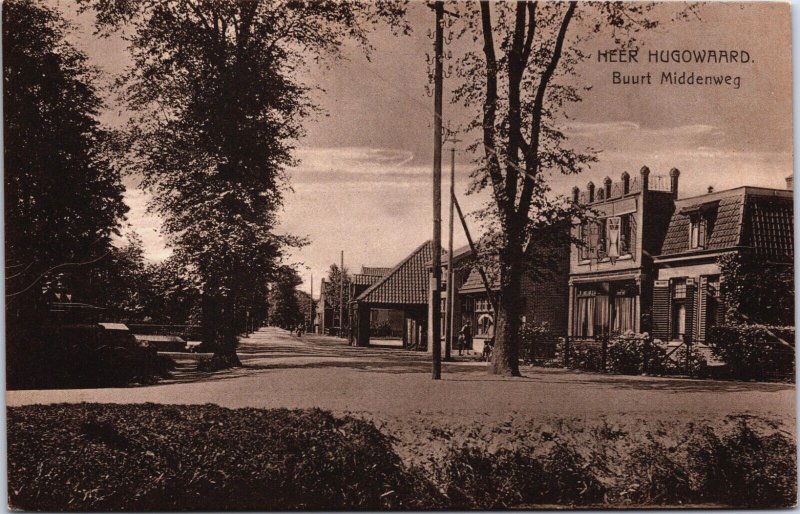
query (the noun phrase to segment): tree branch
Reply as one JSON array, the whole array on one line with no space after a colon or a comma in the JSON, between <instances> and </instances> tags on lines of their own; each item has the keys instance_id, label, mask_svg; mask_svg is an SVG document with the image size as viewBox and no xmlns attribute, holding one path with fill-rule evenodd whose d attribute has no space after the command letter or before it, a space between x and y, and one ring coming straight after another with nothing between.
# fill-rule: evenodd
<instances>
[{"instance_id":1,"label":"tree branch","mask_svg":"<svg viewBox=\"0 0 800 514\"><path fill-rule=\"evenodd\" d=\"M526 163L526 177L521 195L518 214L527 218L529 212L534 184L534 180L539 170L539 150L544 99L546 89L556 69L563 50L563 45L570 22L578 3L574 0L569 3L569 6L561 23L552 55L547 67L543 73L537 90L533 108L530 147L525 157Z\"/></svg>"},{"instance_id":2,"label":"tree branch","mask_svg":"<svg viewBox=\"0 0 800 514\"><path fill-rule=\"evenodd\" d=\"M497 61L494 46L490 7L490 0L481 0L480 5L484 44L483 49L486 61L486 95L483 107L483 143L487 160L487 166L492 183L495 199L500 209L504 210L506 202L502 188L503 179L498 158L495 147L495 126L498 97L497 90Z\"/></svg>"},{"instance_id":3,"label":"tree branch","mask_svg":"<svg viewBox=\"0 0 800 514\"><path fill-rule=\"evenodd\" d=\"M523 57L523 50L525 34L526 16L526 5L520 1L516 5L515 22L511 45L508 51L508 98L509 143L506 150L506 163L505 194L510 203L509 207L513 210L518 185L519 171L519 152L521 145L521 99L520 86L524 70Z\"/></svg>"}]
</instances>

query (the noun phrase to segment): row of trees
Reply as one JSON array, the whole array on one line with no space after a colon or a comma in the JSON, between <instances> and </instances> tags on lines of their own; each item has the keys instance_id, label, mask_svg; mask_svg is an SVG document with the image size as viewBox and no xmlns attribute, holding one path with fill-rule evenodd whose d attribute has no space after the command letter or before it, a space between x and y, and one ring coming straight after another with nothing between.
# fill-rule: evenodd
<instances>
[{"instance_id":1,"label":"row of trees","mask_svg":"<svg viewBox=\"0 0 800 514\"><path fill-rule=\"evenodd\" d=\"M293 150L306 121L318 111L308 96L314 86L301 82L299 72L309 61L319 66L341 56L343 42L351 39L369 53L368 33L377 25L386 23L398 32L407 32L404 3L388 1L220 0L78 0L83 9L94 12L99 36L124 32L133 64L115 80L119 100L132 118L124 131L114 135L96 122L102 106L94 70L87 65L86 57L65 42L66 24L54 10L30 0L9 0L4 9L4 58L8 275L12 301L18 301L54 268L103 259L111 250L111 239L125 213L120 177L123 172L139 179L141 187L152 194L151 209L160 215L177 274L199 294L204 342L232 364L238 362L235 353L238 320L287 270L281 265L286 249L304 245L303 239L275 233L277 218L288 184L285 170L294 164ZM549 195L548 173L579 173L595 159L592 149L573 149L561 127L568 106L582 99L575 66L582 60L581 43L610 26L617 44L627 45L637 31L657 26L647 17L652 5L626 2L564 3L525 1L500 4L484 1L454 5L466 53L459 61L454 100L476 114L466 129L477 159L472 190L489 189L491 201L478 215L487 229L486 252L499 256L500 297L493 373L518 375L520 285L522 274L543 264L526 257L531 242L540 227L573 222L582 212L568 201Z\"/></svg>"},{"instance_id":2,"label":"row of trees","mask_svg":"<svg viewBox=\"0 0 800 514\"><path fill-rule=\"evenodd\" d=\"M159 322L200 320L204 343L231 364L239 363L235 353L237 334L256 313L266 314L270 283L273 297L281 288L297 288L288 278L297 272L282 264L286 250L304 245L304 239L276 233L277 216L288 184L285 170L295 163L292 153L305 121L318 112L308 97L313 88L298 79L306 62L338 58L344 41L351 38L368 51L367 33L382 22L403 30L403 5L385 2L358 3L252 0L245 2L206 0L80 0L81 9L93 12L99 37L124 32L133 64L113 81L118 100L131 119L123 131L111 132L97 121L104 107L98 71L90 66L86 56L66 41L71 28L56 9L34 0L9 0L3 8L7 262L9 334L38 324L43 288L66 271L71 276L72 296L109 306L119 318L140 319L156 317ZM162 230L174 255L156 266L144 262L140 240L116 249L111 240L120 234L127 209L123 201L122 176L137 178L141 187L152 195L151 209L163 218Z\"/></svg>"}]
</instances>

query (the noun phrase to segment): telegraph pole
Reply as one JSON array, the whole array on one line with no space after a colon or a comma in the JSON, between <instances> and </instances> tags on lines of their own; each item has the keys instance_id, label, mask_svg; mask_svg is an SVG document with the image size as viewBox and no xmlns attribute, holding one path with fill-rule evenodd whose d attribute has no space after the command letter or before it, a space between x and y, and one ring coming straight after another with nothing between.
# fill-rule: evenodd
<instances>
[{"instance_id":1,"label":"telegraph pole","mask_svg":"<svg viewBox=\"0 0 800 514\"><path fill-rule=\"evenodd\" d=\"M339 321L339 337L343 337L344 329L343 331L344 311L344 306L343 302L344 296L344 276L343 253L342 249L340 256L340 266L339 303L339 311L340 316Z\"/></svg>"},{"instance_id":2,"label":"telegraph pole","mask_svg":"<svg viewBox=\"0 0 800 514\"><path fill-rule=\"evenodd\" d=\"M436 0L433 5L436 25L435 29L434 96L435 109L434 128L433 198L433 228L432 249L433 253L430 308L431 312L431 320L430 335L432 347L432 378L436 380L441 379L441 213L441 177L442 145L442 100L443 78L443 28L444 6L442 0Z\"/></svg>"},{"instance_id":3,"label":"telegraph pole","mask_svg":"<svg viewBox=\"0 0 800 514\"><path fill-rule=\"evenodd\" d=\"M313 334L314 326L314 311L315 313L313 296L314 292L314 285L313 272L311 275L311 290L310 294L309 319L309 327L308 332Z\"/></svg>"}]
</instances>

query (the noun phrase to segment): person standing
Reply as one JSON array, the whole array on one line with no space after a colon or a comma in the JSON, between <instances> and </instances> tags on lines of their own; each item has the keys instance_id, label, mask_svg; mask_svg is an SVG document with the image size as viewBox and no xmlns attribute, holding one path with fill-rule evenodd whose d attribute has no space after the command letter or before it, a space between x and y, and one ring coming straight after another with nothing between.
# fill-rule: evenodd
<instances>
[{"instance_id":1,"label":"person standing","mask_svg":"<svg viewBox=\"0 0 800 514\"><path fill-rule=\"evenodd\" d=\"M460 330L459 337L459 355L461 355L462 347L461 341L463 340L463 349L472 349L472 336L471 325L469 320L467 320Z\"/></svg>"}]
</instances>

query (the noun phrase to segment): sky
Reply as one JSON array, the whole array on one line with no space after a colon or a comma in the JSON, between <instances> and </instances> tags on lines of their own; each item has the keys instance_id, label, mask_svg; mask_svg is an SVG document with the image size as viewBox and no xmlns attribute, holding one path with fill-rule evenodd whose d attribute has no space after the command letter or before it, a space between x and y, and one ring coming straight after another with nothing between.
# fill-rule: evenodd
<instances>
[{"instance_id":1,"label":"sky","mask_svg":"<svg viewBox=\"0 0 800 514\"><path fill-rule=\"evenodd\" d=\"M597 51L617 48L604 31L582 46L592 57L578 67L578 83L592 87L583 94L583 101L570 106L562 128L576 148L591 147L599 151L597 164L580 176L555 176L550 179L556 193L567 193L572 186L600 182L605 175L617 179L624 170L633 174L646 164L656 176L676 167L681 170L680 197L698 195L710 187L720 190L745 185L782 188L792 171L791 79L791 44L789 4L702 4L688 21L671 21L684 4L672 3L660 5L652 15L661 22L657 29L639 34L639 63L598 63ZM311 244L293 253L288 261L298 263L306 292L313 273L315 297L327 268L344 254L345 266L356 272L363 266L393 266L432 235L433 99L426 95L426 52L431 53L433 44L426 34L433 25L433 13L421 3L411 3L408 20L413 34L395 37L387 30L378 30L370 39L374 48L369 59L353 45L345 45L344 58L324 68L310 65L303 79L323 90L313 96L325 114L307 123L307 134L298 144L299 165L290 171L292 191L287 193L278 230L308 238ZM114 37L101 40L92 35L90 16L75 14L75 4L66 0L51 0L77 25L72 39L109 78L122 71L129 62L123 40ZM157 261L170 254L159 232L160 219L146 212L147 194L136 188L136 179L128 177L125 199L131 209L127 222L143 237L147 257ZM751 62L710 64L656 64L646 62L647 50L705 50L746 50ZM455 147L456 193L467 212L477 209L487 197L466 194L473 157L463 150L476 134L465 134ZM661 71L739 76L740 87L658 84ZM457 78L445 79L445 120L461 123L471 114L447 101ZM652 74L652 85L613 85L613 71L633 75ZM116 126L125 121L125 111L112 104L102 120ZM444 152L444 192L449 187L450 143ZM567 40L585 32L585 25L573 24ZM443 242L447 241L447 203L443 204ZM457 222L455 247L467 243ZM464 41L452 43L456 53L473 43Z\"/></svg>"}]
</instances>

